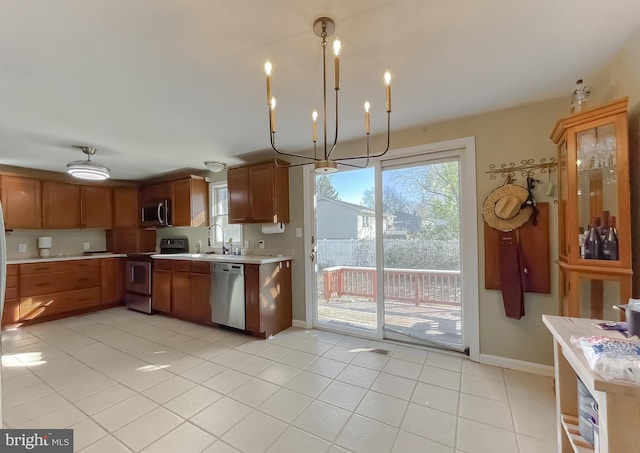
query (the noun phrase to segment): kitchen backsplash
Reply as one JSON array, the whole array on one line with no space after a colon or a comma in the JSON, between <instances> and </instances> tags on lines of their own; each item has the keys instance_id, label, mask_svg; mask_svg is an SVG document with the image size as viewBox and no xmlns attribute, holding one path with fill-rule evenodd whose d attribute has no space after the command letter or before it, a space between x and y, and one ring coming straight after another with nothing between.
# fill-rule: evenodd
<instances>
[{"instance_id":1,"label":"kitchen backsplash","mask_svg":"<svg viewBox=\"0 0 640 453\"><path fill-rule=\"evenodd\" d=\"M50 250L50 256L81 256L85 251L85 243L88 244L89 251L99 251L106 250L106 235L105 230L97 229L74 229L70 230L13 230L6 235L7 243L7 260L14 260L34 258L39 257L38 240L39 237L52 237L52 246ZM26 251L22 252L20 250L21 244L26 247Z\"/></svg>"}]
</instances>

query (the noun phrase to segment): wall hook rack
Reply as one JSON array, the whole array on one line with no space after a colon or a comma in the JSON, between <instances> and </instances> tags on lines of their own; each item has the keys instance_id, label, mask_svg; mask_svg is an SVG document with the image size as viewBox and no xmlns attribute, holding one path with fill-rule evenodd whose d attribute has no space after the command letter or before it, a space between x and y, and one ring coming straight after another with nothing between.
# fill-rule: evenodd
<instances>
[{"instance_id":1,"label":"wall hook rack","mask_svg":"<svg viewBox=\"0 0 640 453\"><path fill-rule=\"evenodd\" d=\"M537 172L550 175L557 171L557 161L555 157L548 158L541 158L539 162L536 162L535 159L524 159L520 161L520 165L516 165L514 162L502 163L498 168L496 164L489 164L489 170L484 173L490 174L490 179L495 180L499 175L502 177L511 179L519 172L521 176L527 177L531 177Z\"/></svg>"}]
</instances>

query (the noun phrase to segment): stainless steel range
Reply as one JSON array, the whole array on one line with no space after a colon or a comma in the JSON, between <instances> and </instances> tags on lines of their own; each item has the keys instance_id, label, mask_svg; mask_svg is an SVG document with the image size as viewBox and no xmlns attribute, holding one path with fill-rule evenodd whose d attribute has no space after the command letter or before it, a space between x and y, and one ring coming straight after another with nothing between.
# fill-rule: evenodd
<instances>
[{"instance_id":1,"label":"stainless steel range","mask_svg":"<svg viewBox=\"0 0 640 453\"><path fill-rule=\"evenodd\" d=\"M127 255L125 285L125 301L127 308L148 314L152 314L152 288L153 260L151 256L157 254L156 252L149 252L147 253L133 253ZM164 238L160 240L160 254L189 253L188 237L174 237L172 238Z\"/></svg>"}]
</instances>

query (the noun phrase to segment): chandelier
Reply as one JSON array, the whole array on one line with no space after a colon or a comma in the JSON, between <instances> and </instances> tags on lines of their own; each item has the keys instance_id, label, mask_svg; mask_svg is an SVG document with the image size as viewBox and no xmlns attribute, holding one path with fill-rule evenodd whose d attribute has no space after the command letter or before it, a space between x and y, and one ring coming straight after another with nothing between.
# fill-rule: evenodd
<instances>
[{"instance_id":1,"label":"chandelier","mask_svg":"<svg viewBox=\"0 0 640 453\"><path fill-rule=\"evenodd\" d=\"M327 132L327 61L326 55L327 39L335 32L335 21L327 17L319 17L314 21L313 28L314 34L322 39L323 95L323 132L322 156L318 157L317 134L317 126L318 112L314 109L312 116L313 157L304 155L281 151L276 144L276 99L272 95L272 64L268 60L264 66L266 78L267 103L269 116L270 143L273 150L274 164L279 167L292 167L314 163L316 173L336 173L338 164L359 168L367 167L371 158L381 157L389 151L390 141L391 87L390 85L391 76L388 70L384 75L384 81L386 88L387 133L386 149L373 155L370 151L370 105L368 101L364 103L365 117L366 153L362 155L338 158L332 158L338 139L338 125L340 77L340 62L341 42L337 37L333 43L334 70L335 112L335 125L333 143L329 143ZM292 164L279 159L280 156L295 157L306 161L302 163ZM346 163L357 159L361 164Z\"/></svg>"}]
</instances>

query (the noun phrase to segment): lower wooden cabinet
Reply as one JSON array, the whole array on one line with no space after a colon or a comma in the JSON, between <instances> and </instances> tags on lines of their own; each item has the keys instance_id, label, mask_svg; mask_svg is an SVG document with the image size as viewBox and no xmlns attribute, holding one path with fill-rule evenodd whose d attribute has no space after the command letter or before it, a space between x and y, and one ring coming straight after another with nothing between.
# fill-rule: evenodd
<instances>
[{"instance_id":1,"label":"lower wooden cabinet","mask_svg":"<svg viewBox=\"0 0 640 453\"><path fill-rule=\"evenodd\" d=\"M210 295L211 291L210 265L208 262L180 260L154 260L152 302L154 309L186 320L203 323L211 323Z\"/></svg>"},{"instance_id":2,"label":"lower wooden cabinet","mask_svg":"<svg viewBox=\"0 0 640 453\"><path fill-rule=\"evenodd\" d=\"M257 265L251 264L245 264L245 288L246 330L257 336L268 337L277 333L291 326L292 320L291 261L284 261L280 262Z\"/></svg>"},{"instance_id":3,"label":"lower wooden cabinet","mask_svg":"<svg viewBox=\"0 0 640 453\"><path fill-rule=\"evenodd\" d=\"M108 305L120 303L123 299L124 295L124 266L123 261L119 258L108 258L100 260L101 272L101 304Z\"/></svg>"},{"instance_id":4,"label":"lower wooden cabinet","mask_svg":"<svg viewBox=\"0 0 640 453\"><path fill-rule=\"evenodd\" d=\"M196 261L165 259L154 260L152 302L154 310L186 320L202 323L211 323L211 303L216 304L215 300L211 301L211 286L210 263L205 261ZM244 265L246 325L245 330L253 335L265 338L292 326L291 260L276 263Z\"/></svg>"},{"instance_id":5,"label":"lower wooden cabinet","mask_svg":"<svg viewBox=\"0 0 640 453\"><path fill-rule=\"evenodd\" d=\"M2 317L2 327L8 325L17 323L20 319L19 308L19 282L18 284L19 269L19 265L8 265L6 271L6 286L4 306Z\"/></svg>"},{"instance_id":6,"label":"lower wooden cabinet","mask_svg":"<svg viewBox=\"0 0 640 453\"><path fill-rule=\"evenodd\" d=\"M171 313L171 291L172 279L171 262L169 261L155 260L153 267L152 286L152 309L164 313Z\"/></svg>"},{"instance_id":7,"label":"lower wooden cabinet","mask_svg":"<svg viewBox=\"0 0 640 453\"><path fill-rule=\"evenodd\" d=\"M120 303L123 297L122 258L97 258L93 259L61 261L44 261L35 263L13 264L7 266L7 287L5 305L2 320L2 326L19 323L39 322L98 309Z\"/></svg>"}]
</instances>

